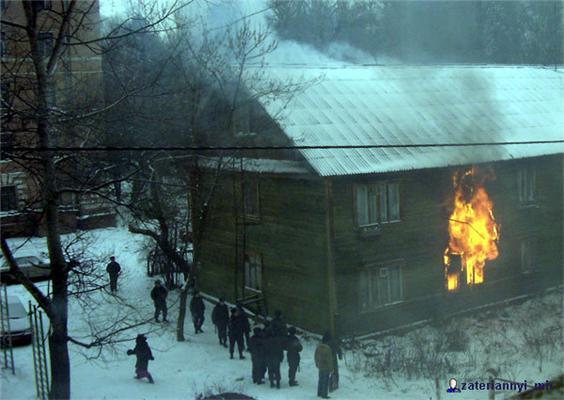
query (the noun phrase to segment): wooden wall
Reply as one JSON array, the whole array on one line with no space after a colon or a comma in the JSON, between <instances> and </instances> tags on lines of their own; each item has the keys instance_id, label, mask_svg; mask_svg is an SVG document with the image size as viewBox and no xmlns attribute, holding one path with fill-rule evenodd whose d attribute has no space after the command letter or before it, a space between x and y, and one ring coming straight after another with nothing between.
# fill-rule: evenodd
<instances>
[{"instance_id":1,"label":"wooden wall","mask_svg":"<svg viewBox=\"0 0 564 400\"><path fill-rule=\"evenodd\" d=\"M451 179L454 168L432 169L369 177L347 177L334 179L335 253L338 317L338 329L341 334L357 334L386 329L424 319L445 316L453 312L514 296L543 287L562 283L563 243L562 155L518 161L491 163L497 179L485 185L494 203L494 214L501 225L500 256L486 265L486 283L451 293L445 293L442 257L448 238L447 229L453 195ZM354 224L353 201L353 183L374 182L382 179L400 180L401 222L382 225L381 235L362 238ZM393 306L383 307L371 312L359 312L359 273L366 265L402 259L402 267L404 302ZM526 207L519 206L517 190L517 168L522 163L534 164L537 172L536 187L538 200L534 206ZM526 274L521 272L520 241L527 237L536 238L539 245L536 255L538 273Z\"/></svg>"},{"instance_id":2,"label":"wooden wall","mask_svg":"<svg viewBox=\"0 0 564 400\"><path fill-rule=\"evenodd\" d=\"M452 175L456 168L431 169L365 177L348 177L332 178L334 227L333 251L336 274L337 330L341 335L359 334L382 330L425 319L446 317L451 313L562 283L563 251L563 156L557 155L526 160L492 163L497 180L486 183L486 187L494 204L494 215L501 226L500 257L486 264L486 283L448 294L444 287L443 253L448 240L448 219L452 210ZM275 309L281 309L291 323L316 332L323 332L328 328L329 318L326 206L324 180L311 178L257 175L260 182L260 222L246 225L246 251L262 254L264 291L271 314ZM207 292L233 300L242 293L243 268L235 269L235 240L233 176L223 178L221 189L216 197L203 253L202 288ZM355 226L353 207L353 184L389 179L400 182L401 222L384 225L379 235L362 238ZM366 312L359 312L359 272L369 264L383 263L401 259L404 299L402 303ZM533 207L519 206L517 190L517 170L521 163L534 163L537 173L536 185L537 201ZM526 237L536 238L539 245L536 257L537 273L521 273L520 242ZM240 198L239 185L236 180L236 199ZM241 233L238 240L241 247Z\"/></svg>"},{"instance_id":3,"label":"wooden wall","mask_svg":"<svg viewBox=\"0 0 564 400\"><path fill-rule=\"evenodd\" d=\"M263 288L270 314L280 308L288 322L312 331L321 332L327 329L328 312L327 307L327 271L325 209L323 180L316 179L286 178L282 176L257 176L260 187L260 221L245 225L245 247L247 252L259 253L262 257L263 275ZM233 175L222 179L222 188L212 206L212 220L203 246L201 287L206 293L225 296L231 301L242 294L243 268L235 269L235 236ZM235 184L237 201L240 197L240 187L237 180ZM238 244L242 249L242 229L239 229Z\"/></svg>"}]
</instances>

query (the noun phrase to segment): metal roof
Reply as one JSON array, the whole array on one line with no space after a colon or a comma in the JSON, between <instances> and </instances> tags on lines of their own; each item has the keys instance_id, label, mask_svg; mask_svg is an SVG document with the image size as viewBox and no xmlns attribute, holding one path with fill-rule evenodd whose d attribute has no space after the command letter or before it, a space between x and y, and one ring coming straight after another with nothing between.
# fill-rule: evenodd
<instances>
[{"instance_id":1,"label":"metal roof","mask_svg":"<svg viewBox=\"0 0 564 400\"><path fill-rule=\"evenodd\" d=\"M282 129L295 145L307 146L328 145L394 145L430 143L464 143L554 140L564 139L564 76L562 72L536 67L452 66L375 66L293 67L269 67L268 75L282 81L321 78L289 99L281 98L262 103L271 115L275 116ZM564 144L537 144L533 145L512 145L456 147L373 148L353 149L304 149L300 151L311 166L321 176L351 175L449 166L537 156L564 152Z\"/></svg>"}]
</instances>

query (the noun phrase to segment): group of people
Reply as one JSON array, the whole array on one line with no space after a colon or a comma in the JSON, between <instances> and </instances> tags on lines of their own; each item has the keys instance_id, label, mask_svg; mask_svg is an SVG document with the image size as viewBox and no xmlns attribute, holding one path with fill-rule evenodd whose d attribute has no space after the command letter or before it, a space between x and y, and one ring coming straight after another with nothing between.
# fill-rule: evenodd
<instances>
[{"instance_id":1,"label":"group of people","mask_svg":"<svg viewBox=\"0 0 564 400\"><path fill-rule=\"evenodd\" d=\"M250 352L252 364L252 379L255 384L263 384L267 375L271 388L280 388L281 376L280 369L285 350L287 355L289 386L298 386L296 375L300 360L300 353L303 348L299 340L296 336L296 331L294 327L287 328L281 312L277 309L273 320L266 323L264 327L254 327L252 336L250 336L250 325L249 320L241 304L238 304L229 311L224 299L220 299L212 313L212 321L216 328L220 345L229 348L230 359L233 359L236 344L240 359L245 359L244 352L246 348ZM226 345L229 338L229 346Z\"/></svg>"},{"instance_id":2,"label":"group of people","mask_svg":"<svg viewBox=\"0 0 564 400\"><path fill-rule=\"evenodd\" d=\"M240 303L230 309L221 297L212 312L212 321L215 327L220 345L228 349L230 358L233 359L236 345L240 359L245 359L244 350L250 351L252 366L252 379L254 384L264 384L267 376L270 383L270 387L280 389L281 377L280 367L286 353L289 386L298 386L296 376L300 362L300 352L304 350L294 327L287 327L280 310L276 310L272 321L266 321L263 327L254 327L252 337L249 318ZM315 364L319 371L317 396L325 399L329 398L328 393L338 388L339 377L337 360L342 358L339 342L326 332L315 352ZM135 348L127 351L127 355L135 355L137 359L135 379L148 378L150 383L155 383L148 369L148 362L154 359L146 337L141 334L137 336ZM160 322L159 318L162 314L162 321L167 323L167 290L160 280L156 280L150 294L155 309L154 318L156 322ZM205 304L199 292L195 291L192 297L190 307L195 334L203 333L202 327L205 319ZM110 287L112 294L117 292L117 282L121 269L114 257L110 257L110 261L106 269L110 277Z\"/></svg>"}]
</instances>

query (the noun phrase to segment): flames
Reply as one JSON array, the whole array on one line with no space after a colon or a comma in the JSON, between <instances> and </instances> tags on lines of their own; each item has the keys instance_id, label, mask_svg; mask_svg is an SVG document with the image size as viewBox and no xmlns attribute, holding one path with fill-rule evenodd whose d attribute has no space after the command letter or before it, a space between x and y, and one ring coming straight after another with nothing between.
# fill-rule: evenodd
<instances>
[{"instance_id":1,"label":"flames","mask_svg":"<svg viewBox=\"0 0 564 400\"><path fill-rule=\"evenodd\" d=\"M484 268L486 261L497 259L499 252L497 245L499 237L499 226L495 220L493 212L493 204L483 184L489 176L480 172L476 167L464 172L454 173L453 182L455 192L454 199L454 209L449 219L449 243L444 253L444 261L446 284L448 291L459 289L465 271L467 285L479 284L484 281Z\"/></svg>"}]
</instances>

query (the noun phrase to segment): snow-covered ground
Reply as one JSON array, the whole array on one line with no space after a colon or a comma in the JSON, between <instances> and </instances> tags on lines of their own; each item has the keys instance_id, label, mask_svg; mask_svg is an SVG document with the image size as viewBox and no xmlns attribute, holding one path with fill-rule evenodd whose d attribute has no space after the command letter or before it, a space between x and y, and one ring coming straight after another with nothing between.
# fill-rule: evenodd
<instances>
[{"instance_id":1,"label":"snow-covered ground","mask_svg":"<svg viewBox=\"0 0 564 400\"><path fill-rule=\"evenodd\" d=\"M446 392L448 378L452 375L460 381L486 380L485 368L501 368L500 376L518 381L545 381L562 373L562 292L557 290L523 303L475 317L462 318L458 324L467 344L464 351L451 351L453 344L439 341L445 332L436 327L424 327L401 337L390 337L349 347L341 364L341 387L330 396L337 399L436 399L435 377L440 379L441 397L449 396ZM317 371L312 360L317 340L305 339L297 387L288 387L286 361L282 366L282 389L252 385L250 356L245 360L230 360L227 350L218 345L210 317L212 305L206 304L205 334L194 335L189 316L186 322L187 342L176 342L175 323L166 325L149 322L115 337L119 342L101 349L87 349L71 344L72 382L72 397L83 399L134 399L175 398L190 399L201 393L232 391L244 393L259 399L316 399ZM146 276L144 238L116 228L91 231L87 235L92 239L88 251L106 258L113 253L122 267L118 297L114 298L106 293L96 293L86 301L72 300L70 306L70 335L87 343L89 332L99 330L121 320L130 324L152 319L153 307L149 295L154 280ZM35 397L34 378L31 346L14 349L16 376L3 369L1 377L1 399L30 399ZM126 349L134 347L136 333L146 333L155 358L148 367L155 379L155 385L133 379L135 359L126 355ZM16 255L38 254L44 251L44 239L35 238L22 245ZM487 391L466 391L455 396L460 399L487 399ZM174 320L177 314L177 291L169 295L170 319ZM31 298L21 286L9 286L9 292L25 299ZM535 337L542 337L555 343L535 346ZM25 241L13 238L10 245L17 247ZM99 261L99 268L103 273L106 263ZM449 337L458 337L459 333L450 332ZM437 372L428 371L437 364Z\"/></svg>"}]
</instances>

